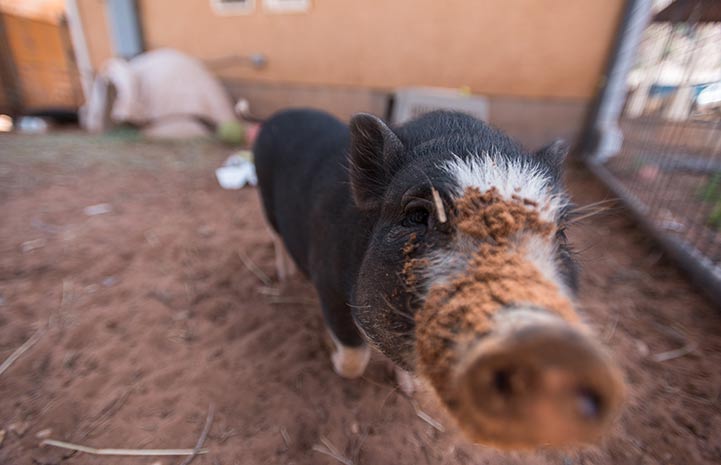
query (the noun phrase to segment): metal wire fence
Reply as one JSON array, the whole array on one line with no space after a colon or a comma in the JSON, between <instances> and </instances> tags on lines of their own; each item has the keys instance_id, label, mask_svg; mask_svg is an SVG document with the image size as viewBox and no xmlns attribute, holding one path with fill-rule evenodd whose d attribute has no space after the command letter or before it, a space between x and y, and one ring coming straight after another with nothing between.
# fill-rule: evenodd
<instances>
[{"instance_id":1,"label":"metal wire fence","mask_svg":"<svg viewBox=\"0 0 721 465\"><path fill-rule=\"evenodd\" d=\"M596 172L636 214L644 224L712 294L721 295L721 23L707 20L701 7L705 2L698 0L685 11L686 16L652 22L646 29L636 57L636 63L628 79L626 103L618 125L624 135L621 150L611 158L597 165Z\"/></svg>"}]
</instances>

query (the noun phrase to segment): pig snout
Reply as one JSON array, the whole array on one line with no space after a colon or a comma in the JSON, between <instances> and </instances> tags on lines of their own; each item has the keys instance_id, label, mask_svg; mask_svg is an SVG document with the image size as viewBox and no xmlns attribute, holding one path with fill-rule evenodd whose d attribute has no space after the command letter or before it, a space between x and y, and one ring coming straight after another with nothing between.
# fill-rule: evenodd
<instances>
[{"instance_id":1,"label":"pig snout","mask_svg":"<svg viewBox=\"0 0 721 465\"><path fill-rule=\"evenodd\" d=\"M618 411L623 395L623 384L621 374L604 351L586 331L542 310L513 308L501 310L494 319L493 329L465 349L450 377L452 407L460 423L471 437L481 438L502 447L524 447L547 444L558 445L592 441L600 436Z\"/></svg>"},{"instance_id":2,"label":"pig snout","mask_svg":"<svg viewBox=\"0 0 721 465\"><path fill-rule=\"evenodd\" d=\"M431 256L428 268L446 277L430 281L423 306L416 314L416 337L417 367L470 438L479 442L509 448L529 448L547 445L560 446L594 441L607 429L619 410L624 390L621 372L579 319L571 296L559 277L554 250L555 225L537 204L520 198L505 199L493 188L486 191L469 189L456 203L457 246L436 254L464 266L448 268L439 267L440 260Z\"/></svg>"},{"instance_id":3,"label":"pig snout","mask_svg":"<svg viewBox=\"0 0 721 465\"><path fill-rule=\"evenodd\" d=\"M416 316L416 347L419 371L433 386L440 398L470 438L478 442L508 448L529 448L547 445L559 446L592 442L605 432L618 412L623 396L624 386L621 374L603 348L580 321L570 300L558 288L530 268L523 272L521 263L509 258L495 262L485 253L485 264L504 277L493 280L479 280L463 277L450 284L431 289L423 309Z\"/></svg>"}]
</instances>

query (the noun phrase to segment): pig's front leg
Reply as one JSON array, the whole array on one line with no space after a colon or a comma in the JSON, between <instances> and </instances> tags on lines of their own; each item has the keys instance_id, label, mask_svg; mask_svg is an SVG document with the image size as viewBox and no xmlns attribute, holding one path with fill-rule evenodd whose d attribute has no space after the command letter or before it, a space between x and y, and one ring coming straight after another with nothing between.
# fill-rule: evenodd
<instances>
[{"instance_id":1,"label":"pig's front leg","mask_svg":"<svg viewBox=\"0 0 721 465\"><path fill-rule=\"evenodd\" d=\"M370 359L370 348L364 343L358 346L350 346L346 345L339 340L329 326L329 333L333 342L334 348L331 358L334 370L339 375L345 378L352 379L358 378L362 376Z\"/></svg>"},{"instance_id":2,"label":"pig's front leg","mask_svg":"<svg viewBox=\"0 0 721 465\"><path fill-rule=\"evenodd\" d=\"M406 395L410 397L414 395L418 386L418 382L416 376L412 373L396 365L395 370L396 381L400 390Z\"/></svg>"},{"instance_id":3,"label":"pig's front leg","mask_svg":"<svg viewBox=\"0 0 721 465\"><path fill-rule=\"evenodd\" d=\"M334 370L340 376L350 379L359 378L363 374L370 359L370 349L356 327L348 306L345 302L344 297L335 292L331 286L324 286L325 280L321 279L315 279L319 292L324 322L333 343L333 351L331 358Z\"/></svg>"},{"instance_id":4,"label":"pig's front leg","mask_svg":"<svg viewBox=\"0 0 721 465\"><path fill-rule=\"evenodd\" d=\"M297 270L296 266L292 258L289 254L280 236L279 237L271 227L267 227L270 233L273 241L275 258L276 271L279 282L283 283L296 274Z\"/></svg>"}]
</instances>

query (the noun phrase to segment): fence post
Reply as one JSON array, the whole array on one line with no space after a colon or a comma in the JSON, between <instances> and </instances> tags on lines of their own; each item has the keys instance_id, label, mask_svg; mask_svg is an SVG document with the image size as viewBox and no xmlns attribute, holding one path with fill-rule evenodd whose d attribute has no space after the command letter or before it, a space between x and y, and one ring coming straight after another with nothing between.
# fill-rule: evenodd
<instances>
[{"instance_id":1,"label":"fence post","mask_svg":"<svg viewBox=\"0 0 721 465\"><path fill-rule=\"evenodd\" d=\"M623 139L622 133L618 125L618 120L626 97L626 78L634 62L637 48L651 15L652 7L652 0L628 0L626 5L622 22L613 47L610 61L606 73L602 78L603 86L599 94L597 104L592 113L582 147L581 156L588 157L589 161L600 162L609 159L620 150Z\"/></svg>"}]
</instances>

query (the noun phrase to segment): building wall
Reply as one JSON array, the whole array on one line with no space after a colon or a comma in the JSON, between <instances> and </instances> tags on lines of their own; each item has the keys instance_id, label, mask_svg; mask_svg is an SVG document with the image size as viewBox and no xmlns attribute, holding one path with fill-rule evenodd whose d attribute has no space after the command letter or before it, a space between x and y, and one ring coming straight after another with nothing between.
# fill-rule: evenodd
<instances>
[{"instance_id":1,"label":"building wall","mask_svg":"<svg viewBox=\"0 0 721 465\"><path fill-rule=\"evenodd\" d=\"M386 117L390 92L381 90L346 87L307 85L294 85L230 80L225 83L233 99L244 98L250 101L252 113L263 118L267 117L279 109L290 107L310 107L321 108L332 113L343 120L348 121L353 114L359 112L366 112ZM560 99L490 96L488 100L490 122L505 131L531 149L539 148L557 138L563 138L570 142L574 142L584 122L588 101L579 99Z\"/></svg>"},{"instance_id":2,"label":"building wall","mask_svg":"<svg viewBox=\"0 0 721 465\"><path fill-rule=\"evenodd\" d=\"M480 0L392 0L314 0L310 12L291 14L270 13L263 10L261 0L256 0L256 7L250 14L220 15L213 12L209 0L138 0L144 38L147 48L173 47L205 60L262 52L269 58L268 66L260 71L242 66L222 70L222 74L231 77L274 82L391 88L410 85L423 85L452 87L469 86L473 92L494 95L571 98L588 98L593 95L617 26L623 0ZM92 60L96 66L112 54L103 0L79 0L79 5L86 29Z\"/></svg>"},{"instance_id":3,"label":"building wall","mask_svg":"<svg viewBox=\"0 0 721 465\"><path fill-rule=\"evenodd\" d=\"M262 0L256 0L255 12L245 15L221 16L212 11L209 0L139 0L145 42L149 48L172 46L204 59L218 58L232 54L265 53L269 60L267 69L257 71L241 67L226 72L235 76L266 81L394 88L398 86L421 85L452 87L468 86L476 93L536 97L587 98L593 95L617 26L623 0L477 0L366 0L361 2L348 0L314 0L309 13L275 14L262 11Z\"/></svg>"},{"instance_id":4,"label":"building wall","mask_svg":"<svg viewBox=\"0 0 721 465\"><path fill-rule=\"evenodd\" d=\"M110 36L105 0L77 0L78 13L82 22L91 63L93 67L93 71L97 71L107 59L113 57L113 49Z\"/></svg>"},{"instance_id":5,"label":"building wall","mask_svg":"<svg viewBox=\"0 0 721 465\"><path fill-rule=\"evenodd\" d=\"M386 93L397 87L412 86L466 87L491 99L491 121L512 133L528 134L524 141L532 145L560 132L574 136L583 123L583 113L598 87L625 0L366 0L362 2L346 0L312 0L310 12L281 14L264 11L263 0L255 0L255 9L248 14L220 15L214 12L208 0L137 0L145 48L173 47L212 64L229 57L263 53L269 61L261 70L242 64L210 68L231 86L231 93L249 98L252 107L265 115L283 106L303 104L326 108L343 118L355 111L371 111L381 115ZM96 68L112 52L103 0L78 0L87 34L92 62Z\"/></svg>"}]
</instances>

